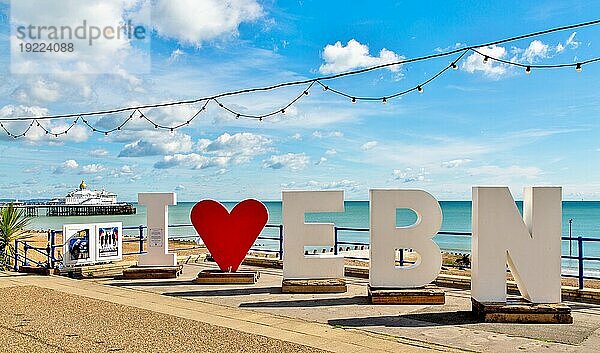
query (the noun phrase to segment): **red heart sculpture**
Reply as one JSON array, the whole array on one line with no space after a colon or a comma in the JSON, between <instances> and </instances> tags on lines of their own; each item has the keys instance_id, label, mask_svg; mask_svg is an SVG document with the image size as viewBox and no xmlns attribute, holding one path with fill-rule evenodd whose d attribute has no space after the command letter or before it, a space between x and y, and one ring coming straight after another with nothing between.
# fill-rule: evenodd
<instances>
[{"instance_id":1,"label":"red heart sculpture","mask_svg":"<svg viewBox=\"0 0 600 353\"><path fill-rule=\"evenodd\" d=\"M236 271L268 221L268 210L262 202L252 199L247 199L237 204L230 213L221 203L213 200L204 200L196 204L193 208L190 215L191 221L210 253L222 271Z\"/></svg>"}]
</instances>

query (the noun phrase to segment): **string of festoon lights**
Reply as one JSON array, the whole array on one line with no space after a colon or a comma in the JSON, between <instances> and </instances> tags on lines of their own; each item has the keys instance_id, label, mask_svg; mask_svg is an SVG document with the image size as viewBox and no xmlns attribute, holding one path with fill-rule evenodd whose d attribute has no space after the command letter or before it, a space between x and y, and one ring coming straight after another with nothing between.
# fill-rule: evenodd
<instances>
[{"instance_id":1,"label":"string of festoon lights","mask_svg":"<svg viewBox=\"0 0 600 353\"><path fill-rule=\"evenodd\" d=\"M134 119L142 119L156 129L173 132L189 125L204 112L211 103L230 114L237 119L243 118L261 121L270 117L286 113L288 109L302 99L310 95L310 91L317 85L321 87L323 91L343 97L353 103L361 101L380 102L384 104L391 100L413 92L424 93L424 87L450 70L458 70L460 62L466 54L471 52L480 55L484 64L493 61L503 64L524 69L526 74L531 74L532 70L545 69L557 69L574 68L576 72L581 72L584 65L600 61L600 57L571 63L555 64L546 65L516 62L507 60L482 53L481 48L505 43L550 33L587 26L599 24L600 19L588 22L554 28L473 46L465 47L439 53L397 61L332 75L303 80L286 82L264 87L250 88L233 91L196 99L127 107L107 110L55 115L0 118L0 127L10 137L17 139L25 136L34 128L39 128L47 135L57 137L68 134L75 125L82 123L89 128L92 132L106 135L123 130L126 125ZM425 61L448 56L454 56L453 60L430 77L416 85L382 96L366 96L345 92L331 86L330 82L339 78L421 61ZM238 111L222 102L221 98L256 92L262 92L290 86L304 86L294 98L281 107L265 114L250 114ZM148 110L176 106L197 104L201 103L200 109L184 122L172 126L160 124L146 115ZM108 115L126 112L126 118L119 124L109 129L100 128L89 121L89 117ZM61 131L45 127L42 122L52 120L70 120L70 124ZM24 122L30 122L25 130L19 133L12 132L5 125L10 122Z\"/></svg>"}]
</instances>

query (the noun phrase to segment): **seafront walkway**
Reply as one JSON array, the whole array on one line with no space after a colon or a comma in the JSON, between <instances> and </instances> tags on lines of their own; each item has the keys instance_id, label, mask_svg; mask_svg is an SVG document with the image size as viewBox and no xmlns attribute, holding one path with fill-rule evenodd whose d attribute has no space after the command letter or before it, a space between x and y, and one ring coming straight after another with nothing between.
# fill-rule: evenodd
<instances>
[{"instance_id":1,"label":"seafront walkway","mask_svg":"<svg viewBox=\"0 0 600 353\"><path fill-rule=\"evenodd\" d=\"M183 275L174 280L127 280L95 279L77 280L54 276L44 277L0 274L0 337L0 351L25 352L349 352L596 352L600 344L600 305L568 303L573 308L574 325L491 324L474 322L470 315L470 294L466 290L446 289L446 304L442 306L413 306L369 305L366 296L366 280L348 278L348 292L341 294L281 294L281 270L260 268L261 277L256 285L200 285L190 282L201 269L216 267L213 263L185 264Z\"/></svg>"}]
</instances>

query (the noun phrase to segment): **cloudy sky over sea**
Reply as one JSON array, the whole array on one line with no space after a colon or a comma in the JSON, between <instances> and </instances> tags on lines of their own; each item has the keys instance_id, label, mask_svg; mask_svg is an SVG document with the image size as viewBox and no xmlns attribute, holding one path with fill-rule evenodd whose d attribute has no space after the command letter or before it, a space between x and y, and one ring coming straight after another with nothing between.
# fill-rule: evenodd
<instances>
[{"instance_id":1,"label":"cloudy sky over sea","mask_svg":"<svg viewBox=\"0 0 600 353\"><path fill-rule=\"evenodd\" d=\"M237 118L211 101L190 125L172 132L159 130L137 115L120 131L107 135L94 133L80 121L65 136L53 137L36 125L22 139L13 139L0 129L0 198L38 198L64 195L85 179L91 188L105 188L118 194L122 200L135 200L137 191L176 191L184 201L208 197L226 200L247 198L279 199L282 189L344 189L348 199L367 199L369 187L422 188L445 200L470 199L471 185L509 185L517 198L524 186L544 184L563 185L565 199L600 199L600 79L600 64L585 65L579 74L574 69L536 70L526 76L525 70L492 61L484 63L481 55L470 52L458 64L458 70L450 70L425 87L423 93L414 92L387 102L353 102L316 86L285 112L260 121ZM11 1L0 0L0 118L83 112L202 97L228 91L312 78L441 52L549 28L592 20L600 11L600 1L502 1L470 2L374 1L367 8L359 2L339 1L104 0L80 2L52 1L44 7L34 1L12 15L20 22L76 25L86 18L109 22L131 21L148 29L150 38L143 42L101 40L70 57L66 69L60 55L47 55L41 63L14 62L11 72ZM591 26L480 49L485 55L526 64L573 63L600 56L600 26ZM457 55L327 81L329 86L355 96L385 96L417 86L456 59ZM226 97L219 101L239 112L256 115L277 110L304 91L305 85L263 92ZM142 111L145 116L168 127L186 122L202 107L202 103ZM129 117L130 111L88 118L89 124L104 130L114 128ZM74 118L42 122L46 130L63 131ZM3 124L16 134L26 129L29 121ZM34 73L14 73L27 68Z\"/></svg>"}]
</instances>

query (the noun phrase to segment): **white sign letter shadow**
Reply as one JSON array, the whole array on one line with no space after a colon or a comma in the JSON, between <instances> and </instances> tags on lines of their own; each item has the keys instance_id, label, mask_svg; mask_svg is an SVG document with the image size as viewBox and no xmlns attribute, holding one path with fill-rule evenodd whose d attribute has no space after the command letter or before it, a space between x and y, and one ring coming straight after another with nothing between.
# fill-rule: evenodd
<instances>
[{"instance_id":1,"label":"white sign letter shadow","mask_svg":"<svg viewBox=\"0 0 600 353\"><path fill-rule=\"evenodd\" d=\"M139 256L138 266L177 266L177 257L175 253L168 253L168 206L177 204L175 193L138 193L138 204L147 206L147 253Z\"/></svg>"},{"instance_id":2,"label":"white sign letter shadow","mask_svg":"<svg viewBox=\"0 0 600 353\"><path fill-rule=\"evenodd\" d=\"M523 217L520 214L508 187L473 187L472 292L472 297L479 302L506 302L506 267L507 263L523 297L534 303L559 303L561 299L561 243L562 205L561 187L524 187Z\"/></svg>"},{"instance_id":3,"label":"white sign letter shadow","mask_svg":"<svg viewBox=\"0 0 600 353\"><path fill-rule=\"evenodd\" d=\"M370 190L370 238L370 285L374 288L412 288L425 286L435 280L441 270L442 258L439 246L431 239L439 231L442 221L442 213L438 201L430 194L421 190L376 190ZM420 255L415 264L405 267L400 267L395 265L396 249L411 248ZM399 207L413 210L417 215L416 223L407 227L396 227L396 211Z\"/></svg>"},{"instance_id":4,"label":"white sign letter shadow","mask_svg":"<svg viewBox=\"0 0 600 353\"><path fill-rule=\"evenodd\" d=\"M304 256L304 246L317 246L330 247L334 246L334 224L316 223L305 223L305 212L344 212L344 198L343 191L283 191L282 196L282 216L284 228L284 264L283 273L284 279L311 279L344 278L344 258L340 255L324 254Z\"/></svg>"}]
</instances>

